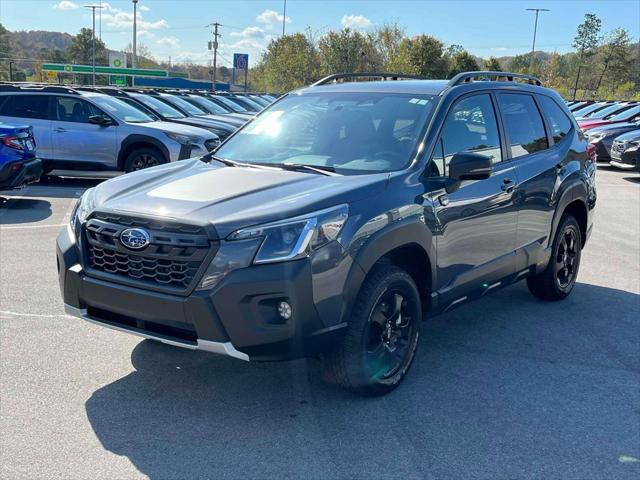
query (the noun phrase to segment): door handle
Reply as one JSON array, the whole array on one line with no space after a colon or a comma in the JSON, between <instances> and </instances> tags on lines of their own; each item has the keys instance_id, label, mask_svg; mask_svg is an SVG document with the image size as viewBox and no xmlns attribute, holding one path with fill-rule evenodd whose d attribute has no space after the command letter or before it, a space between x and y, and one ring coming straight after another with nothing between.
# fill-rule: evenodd
<instances>
[{"instance_id":1,"label":"door handle","mask_svg":"<svg viewBox=\"0 0 640 480\"><path fill-rule=\"evenodd\" d=\"M64 128L60 127L58 127L54 128L54 131L57 132L64 132L68 131Z\"/></svg>"},{"instance_id":2,"label":"door handle","mask_svg":"<svg viewBox=\"0 0 640 480\"><path fill-rule=\"evenodd\" d=\"M509 178L505 178L502 185L501 186L501 190L505 192L510 193L514 191L515 186L514 182L510 179Z\"/></svg>"}]
</instances>

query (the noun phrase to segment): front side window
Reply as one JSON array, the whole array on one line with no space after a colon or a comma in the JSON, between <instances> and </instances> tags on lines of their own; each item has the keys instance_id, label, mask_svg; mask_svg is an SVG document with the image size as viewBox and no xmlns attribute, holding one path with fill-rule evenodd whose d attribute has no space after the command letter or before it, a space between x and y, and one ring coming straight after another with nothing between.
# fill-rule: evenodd
<instances>
[{"instance_id":1,"label":"front side window","mask_svg":"<svg viewBox=\"0 0 640 480\"><path fill-rule=\"evenodd\" d=\"M11 96L3 103L2 114L4 115L22 118L41 119L49 119L49 96L45 95L24 95L20 94Z\"/></svg>"},{"instance_id":2,"label":"front side window","mask_svg":"<svg viewBox=\"0 0 640 480\"><path fill-rule=\"evenodd\" d=\"M554 142L557 143L561 141L570 131L572 127L572 123L564 112L553 99L543 95L539 95L538 98L542 109L546 115Z\"/></svg>"},{"instance_id":3,"label":"front side window","mask_svg":"<svg viewBox=\"0 0 640 480\"><path fill-rule=\"evenodd\" d=\"M506 133L509 140L512 159L534 153L548 148L548 143L542 118L538 109L532 96L522 94L500 93L498 96L498 100L505 124Z\"/></svg>"},{"instance_id":4,"label":"front side window","mask_svg":"<svg viewBox=\"0 0 640 480\"><path fill-rule=\"evenodd\" d=\"M79 98L69 97L55 97L55 108L58 121L62 121L80 123L89 123L89 117L96 115L101 115L100 111L92 105L85 101Z\"/></svg>"},{"instance_id":5,"label":"front side window","mask_svg":"<svg viewBox=\"0 0 640 480\"><path fill-rule=\"evenodd\" d=\"M332 92L328 93L306 93L301 95L291 94L268 109L226 142L215 154L220 157L241 162L277 165L292 163L334 168L341 174L391 171L401 169L409 163L415 150L424 126L434 107L434 96L424 95L361 92Z\"/></svg>"},{"instance_id":6,"label":"front side window","mask_svg":"<svg viewBox=\"0 0 640 480\"><path fill-rule=\"evenodd\" d=\"M448 166L452 158L456 153L471 152L485 155L491 158L494 164L502 161L500 141L495 113L491 99L488 94L481 94L465 98L457 102L449 112L444 124L429 166L431 176L448 176Z\"/></svg>"}]
</instances>

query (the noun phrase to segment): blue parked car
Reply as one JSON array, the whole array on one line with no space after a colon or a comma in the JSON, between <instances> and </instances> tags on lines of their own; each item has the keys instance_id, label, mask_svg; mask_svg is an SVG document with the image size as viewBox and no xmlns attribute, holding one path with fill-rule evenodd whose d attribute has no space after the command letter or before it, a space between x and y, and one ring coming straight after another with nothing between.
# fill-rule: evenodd
<instances>
[{"instance_id":1,"label":"blue parked car","mask_svg":"<svg viewBox=\"0 0 640 480\"><path fill-rule=\"evenodd\" d=\"M41 160L36 157L36 145L34 140L32 127L27 125L12 125L0 123L0 189L7 189L18 188L26 184L38 181L42 173L42 167Z\"/></svg>"}]
</instances>

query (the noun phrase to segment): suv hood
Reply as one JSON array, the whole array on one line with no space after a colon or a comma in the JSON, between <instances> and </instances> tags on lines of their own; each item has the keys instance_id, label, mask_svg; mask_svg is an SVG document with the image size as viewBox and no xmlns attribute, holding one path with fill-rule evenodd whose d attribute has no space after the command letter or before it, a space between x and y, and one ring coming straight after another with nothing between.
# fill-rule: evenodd
<instances>
[{"instance_id":1,"label":"suv hood","mask_svg":"<svg viewBox=\"0 0 640 480\"><path fill-rule=\"evenodd\" d=\"M169 132L184 135L195 136L205 140L217 138L214 134L205 129L188 125L170 122L160 121L155 121L142 124L133 124L129 123L128 125L143 126L146 128L153 128L165 132Z\"/></svg>"},{"instance_id":2,"label":"suv hood","mask_svg":"<svg viewBox=\"0 0 640 480\"><path fill-rule=\"evenodd\" d=\"M223 238L239 228L291 217L341 204L372 197L384 190L389 177L389 173L345 176L327 176L313 173L290 171L272 168L228 167L213 161L206 163L199 160L185 160L138 171L109 180L95 187L95 210L105 212L115 212L202 225L213 225L219 237Z\"/></svg>"}]
</instances>

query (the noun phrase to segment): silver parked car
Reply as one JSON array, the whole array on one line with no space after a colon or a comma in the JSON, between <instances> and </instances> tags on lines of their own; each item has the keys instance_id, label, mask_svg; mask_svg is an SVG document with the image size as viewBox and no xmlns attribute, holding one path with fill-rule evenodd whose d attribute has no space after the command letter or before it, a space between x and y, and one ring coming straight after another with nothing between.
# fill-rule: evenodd
<instances>
[{"instance_id":1,"label":"silver parked car","mask_svg":"<svg viewBox=\"0 0 640 480\"><path fill-rule=\"evenodd\" d=\"M104 94L59 86L32 86L0 85L0 120L13 123L26 121L33 126L35 139L45 172L54 170L119 171L129 172L152 166L205 154L218 146L220 140L214 133L201 128L159 121L118 99Z\"/></svg>"}]
</instances>

